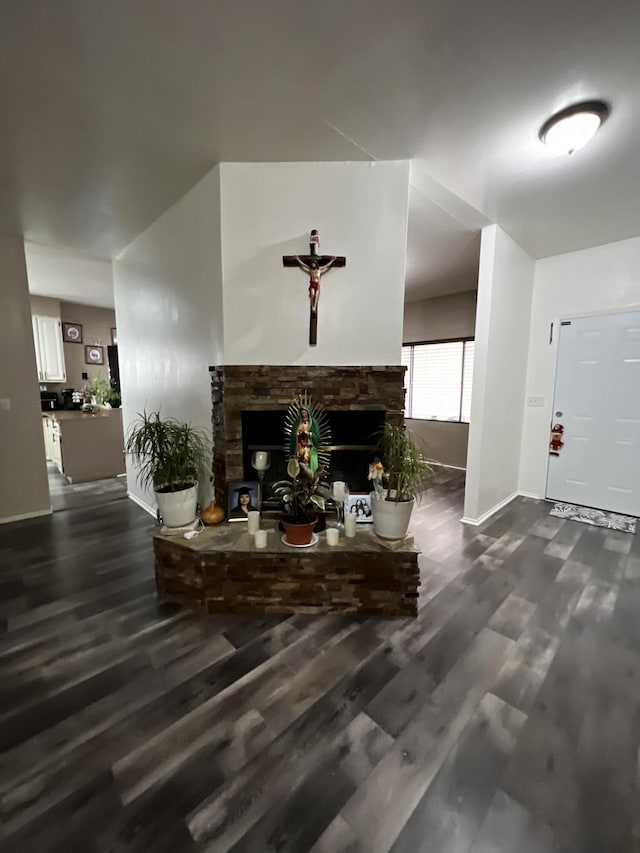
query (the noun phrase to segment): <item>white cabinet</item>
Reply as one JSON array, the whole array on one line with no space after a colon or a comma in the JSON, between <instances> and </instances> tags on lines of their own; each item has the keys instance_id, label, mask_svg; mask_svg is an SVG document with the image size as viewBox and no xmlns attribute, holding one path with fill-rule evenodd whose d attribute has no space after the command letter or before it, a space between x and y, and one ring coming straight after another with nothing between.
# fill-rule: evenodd
<instances>
[{"instance_id":1,"label":"white cabinet","mask_svg":"<svg viewBox=\"0 0 640 853\"><path fill-rule=\"evenodd\" d=\"M32 320L38 375L39 382L61 382L66 381L66 376L61 328L61 321L55 317L40 315L33 315Z\"/></svg>"}]
</instances>

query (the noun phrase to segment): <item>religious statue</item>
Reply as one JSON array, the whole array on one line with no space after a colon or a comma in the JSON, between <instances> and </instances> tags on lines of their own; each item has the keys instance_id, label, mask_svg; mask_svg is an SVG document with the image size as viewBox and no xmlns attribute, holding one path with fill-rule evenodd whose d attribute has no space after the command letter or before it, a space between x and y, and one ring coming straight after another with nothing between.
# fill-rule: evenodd
<instances>
[{"instance_id":1,"label":"religious statue","mask_svg":"<svg viewBox=\"0 0 640 853\"><path fill-rule=\"evenodd\" d=\"M369 466L368 478L371 482L375 493L378 497L383 497L384 493L383 481L384 479L384 469L379 457L376 456L373 461Z\"/></svg>"},{"instance_id":2,"label":"religious statue","mask_svg":"<svg viewBox=\"0 0 640 853\"><path fill-rule=\"evenodd\" d=\"M313 473L321 469L328 470L330 458L331 432L327 413L322 407L314 404L310 396L306 392L295 397L289 406L285 418L285 453L289 459L293 459Z\"/></svg>"},{"instance_id":3,"label":"religious statue","mask_svg":"<svg viewBox=\"0 0 640 853\"><path fill-rule=\"evenodd\" d=\"M290 457L296 458L298 462L309 467L314 473L318 467L318 449L320 440L318 427L307 408L300 408L300 415L291 433L290 442Z\"/></svg>"},{"instance_id":4,"label":"religious statue","mask_svg":"<svg viewBox=\"0 0 640 853\"><path fill-rule=\"evenodd\" d=\"M336 260L336 257L332 257L325 263L321 265L314 261L307 265L297 254L295 257L301 269L309 274L310 280L308 294L309 292L310 306L312 315L317 313L320 290L321 277L325 272L329 270Z\"/></svg>"},{"instance_id":5,"label":"religious statue","mask_svg":"<svg viewBox=\"0 0 640 853\"><path fill-rule=\"evenodd\" d=\"M309 284L308 293L310 304L310 324L309 341L310 345L315 346L317 342L317 327L321 277L332 267L344 267L347 259L343 256L334 256L322 255L318 254L319 242L319 235L315 228L310 234L310 254L301 256L297 255L283 256L283 263L285 267L298 267L309 275Z\"/></svg>"}]
</instances>

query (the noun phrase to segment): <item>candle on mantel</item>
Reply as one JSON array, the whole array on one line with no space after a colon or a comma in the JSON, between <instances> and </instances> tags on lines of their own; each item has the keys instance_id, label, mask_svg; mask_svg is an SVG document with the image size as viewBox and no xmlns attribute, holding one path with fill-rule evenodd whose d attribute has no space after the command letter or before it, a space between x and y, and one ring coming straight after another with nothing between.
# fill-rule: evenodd
<instances>
[{"instance_id":1,"label":"candle on mantel","mask_svg":"<svg viewBox=\"0 0 640 853\"><path fill-rule=\"evenodd\" d=\"M346 497L346 483L343 481L335 481L332 485L332 495L335 501L341 502L345 501Z\"/></svg>"},{"instance_id":2,"label":"candle on mantel","mask_svg":"<svg viewBox=\"0 0 640 853\"><path fill-rule=\"evenodd\" d=\"M337 546L339 542L339 532L337 528L327 528L326 533L326 540L328 546Z\"/></svg>"},{"instance_id":3,"label":"candle on mantel","mask_svg":"<svg viewBox=\"0 0 640 853\"><path fill-rule=\"evenodd\" d=\"M253 456L252 465L256 471L263 472L267 470L269 466L269 453L266 451L256 451Z\"/></svg>"},{"instance_id":4,"label":"candle on mantel","mask_svg":"<svg viewBox=\"0 0 640 853\"><path fill-rule=\"evenodd\" d=\"M265 548L267 544L267 530L257 530L254 539L256 548Z\"/></svg>"},{"instance_id":5,"label":"candle on mantel","mask_svg":"<svg viewBox=\"0 0 640 853\"><path fill-rule=\"evenodd\" d=\"M356 536L356 516L351 513L346 513L344 522L345 526L345 537L352 538Z\"/></svg>"},{"instance_id":6,"label":"candle on mantel","mask_svg":"<svg viewBox=\"0 0 640 853\"><path fill-rule=\"evenodd\" d=\"M260 511L250 511L248 514L248 530L249 534L254 534L259 531L260 521Z\"/></svg>"}]
</instances>

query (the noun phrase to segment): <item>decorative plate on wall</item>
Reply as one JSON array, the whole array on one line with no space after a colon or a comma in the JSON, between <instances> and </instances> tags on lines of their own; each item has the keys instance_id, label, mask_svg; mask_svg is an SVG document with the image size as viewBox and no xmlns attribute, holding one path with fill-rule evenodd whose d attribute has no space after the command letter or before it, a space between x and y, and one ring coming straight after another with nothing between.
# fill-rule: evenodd
<instances>
[{"instance_id":1,"label":"decorative plate on wall","mask_svg":"<svg viewBox=\"0 0 640 853\"><path fill-rule=\"evenodd\" d=\"M102 346L92 345L85 345L85 363L90 364L95 364L100 365L104 364L104 354Z\"/></svg>"},{"instance_id":2,"label":"decorative plate on wall","mask_svg":"<svg viewBox=\"0 0 640 853\"><path fill-rule=\"evenodd\" d=\"M82 343L83 339L82 332L82 325L77 323L63 322L62 325L62 333L64 342Z\"/></svg>"}]
</instances>

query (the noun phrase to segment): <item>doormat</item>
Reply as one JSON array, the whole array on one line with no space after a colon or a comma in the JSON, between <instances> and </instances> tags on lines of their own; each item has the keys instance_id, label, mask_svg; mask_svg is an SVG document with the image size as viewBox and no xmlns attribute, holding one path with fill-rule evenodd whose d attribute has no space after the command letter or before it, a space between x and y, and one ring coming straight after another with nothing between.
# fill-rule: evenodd
<instances>
[{"instance_id":1,"label":"doormat","mask_svg":"<svg viewBox=\"0 0 640 853\"><path fill-rule=\"evenodd\" d=\"M555 503L549 514L555 517L563 518L609 529L635 534L637 519L633 517L567 503Z\"/></svg>"}]
</instances>

